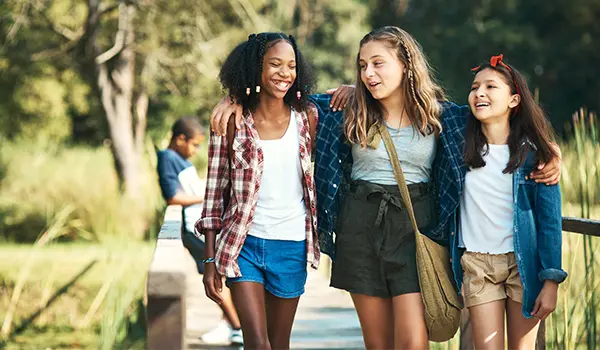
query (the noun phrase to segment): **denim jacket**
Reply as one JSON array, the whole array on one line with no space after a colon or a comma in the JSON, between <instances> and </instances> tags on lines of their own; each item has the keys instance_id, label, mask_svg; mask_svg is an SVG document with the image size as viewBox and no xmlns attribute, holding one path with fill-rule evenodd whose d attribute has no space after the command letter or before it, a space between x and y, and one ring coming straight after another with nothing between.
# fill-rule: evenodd
<instances>
[{"instance_id":1,"label":"denim jacket","mask_svg":"<svg viewBox=\"0 0 600 350\"><path fill-rule=\"evenodd\" d=\"M319 113L315 158L315 183L317 191L317 209L319 240L321 251L335 260L334 230L338 212L340 188L344 188L348 182L352 165L351 147L343 135L343 112L332 112L329 106L331 95L326 94L310 95L310 100L316 105ZM442 126L442 131L432 169L432 180L438 191L439 224L433 230L423 233L439 242L447 242L448 223L459 204L462 185L464 178L464 167L461 167L465 125L469 110L468 106L458 106L454 103L443 101L442 105L443 109L440 119Z\"/></svg>"},{"instance_id":2,"label":"denim jacket","mask_svg":"<svg viewBox=\"0 0 600 350\"><path fill-rule=\"evenodd\" d=\"M560 283L566 279L567 274L561 267L562 224L561 203L561 197L559 185L548 186L534 181L529 175L536 165L535 158L535 152L531 151L523 165L513 173L513 192L514 214L513 228L514 238L514 252L521 281L524 291L524 298L522 312L526 318L531 318L531 312L545 280L550 280ZM450 232L451 261L456 283L460 291L463 279L463 271L460 260L465 248L458 248L458 234L460 234L459 213L459 208L456 208L449 226Z\"/></svg>"}]
</instances>

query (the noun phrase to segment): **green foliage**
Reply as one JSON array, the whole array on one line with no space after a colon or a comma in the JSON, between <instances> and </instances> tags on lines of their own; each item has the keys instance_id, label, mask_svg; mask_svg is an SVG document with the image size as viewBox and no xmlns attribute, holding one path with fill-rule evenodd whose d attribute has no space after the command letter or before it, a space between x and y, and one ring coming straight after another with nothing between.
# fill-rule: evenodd
<instances>
[{"instance_id":1,"label":"green foliage","mask_svg":"<svg viewBox=\"0 0 600 350\"><path fill-rule=\"evenodd\" d=\"M113 344L112 349L145 349L145 309L142 302L144 290L144 282L154 248L153 244L124 239L105 244L51 244L41 249L32 266L33 273L28 278L17 306L13 325L17 325L39 309L47 293L53 293L80 272L82 268L96 260L94 266L52 304L42 312L24 332L14 336L4 345L6 349L57 349L72 348L95 349L101 348L103 344ZM0 245L0 255L4 256L0 261L0 322L4 319L10 298L20 273L20 267L26 264L32 259L30 245ZM106 295L102 299L101 290L105 285L109 286ZM101 302L98 308L93 307L96 300ZM88 316L91 316L89 324L85 321Z\"/></svg>"},{"instance_id":2,"label":"green foliage","mask_svg":"<svg viewBox=\"0 0 600 350\"><path fill-rule=\"evenodd\" d=\"M157 212L162 210L163 203L159 193L155 168L145 161L143 169L142 188L144 196L134 203L120 196L117 186L117 179L112 167L112 158L108 149L62 148L50 143L30 143L26 139L16 143L3 143L0 152L0 168L5 174L0 187L0 240L32 241L47 228L52 217L68 205L76 208L70 217L68 239L77 239L82 238L95 241L101 241L117 236L130 236L134 233L147 231L154 225Z\"/></svg>"},{"instance_id":3,"label":"green foliage","mask_svg":"<svg viewBox=\"0 0 600 350\"><path fill-rule=\"evenodd\" d=\"M561 180L561 188L563 195L563 200L567 202L581 204L581 212L576 214L576 216L585 218L590 217L590 208L596 205L600 205L600 131L597 116L582 109L573 115L573 124L567 124L568 137L566 142L560 146L563 152L563 174Z\"/></svg>"},{"instance_id":4,"label":"green foliage","mask_svg":"<svg viewBox=\"0 0 600 350\"><path fill-rule=\"evenodd\" d=\"M411 33L423 46L433 65L438 71L443 84L458 103L465 103L472 78L469 69L497 54L503 53L506 61L514 65L528 77L532 89L539 88L540 99L555 127L560 130L572 112L584 105L597 112L600 108L600 84L596 78L600 73L600 67L595 63L600 54L600 47L591 39L600 35L600 27L595 19L600 13L600 2L593 0L573 0L567 4L558 0L545 1L539 0L444 1L440 0L418 1L375 0L367 2L379 11L371 11L371 24L375 27L392 24L399 25Z\"/></svg>"}]
</instances>

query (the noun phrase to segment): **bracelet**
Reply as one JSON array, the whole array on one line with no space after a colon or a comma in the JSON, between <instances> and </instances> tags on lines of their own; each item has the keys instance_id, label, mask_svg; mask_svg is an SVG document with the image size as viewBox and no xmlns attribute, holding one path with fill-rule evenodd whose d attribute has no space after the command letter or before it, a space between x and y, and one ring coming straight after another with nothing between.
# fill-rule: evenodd
<instances>
[{"instance_id":1,"label":"bracelet","mask_svg":"<svg viewBox=\"0 0 600 350\"><path fill-rule=\"evenodd\" d=\"M213 257L209 257L211 258L203 259L202 262L204 264L213 263L215 262L215 258Z\"/></svg>"}]
</instances>

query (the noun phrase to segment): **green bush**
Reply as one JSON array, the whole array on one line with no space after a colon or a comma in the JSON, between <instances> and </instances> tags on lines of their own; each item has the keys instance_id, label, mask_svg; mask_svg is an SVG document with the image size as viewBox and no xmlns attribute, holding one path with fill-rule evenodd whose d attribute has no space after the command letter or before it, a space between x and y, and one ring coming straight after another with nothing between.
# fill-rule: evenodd
<instances>
[{"instance_id":1,"label":"green bush","mask_svg":"<svg viewBox=\"0 0 600 350\"><path fill-rule=\"evenodd\" d=\"M67 206L73 207L73 212L68 221L65 228L68 232L64 239L76 239L80 238L97 241L118 235L141 238L149 231L155 230L157 215L162 212L164 204L160 196L155 169L150 160L155 156L152 152L143 163L140 200L134 201L122 197L118 189L118 183L111 154L108 148L93 149L81 147L65 148L49 144L32 144L21 141L13 143L4 142L0 151L0 239L21 242L33 242L40 233L44 231L55 214Z\"/></svg>"}]
</instances>

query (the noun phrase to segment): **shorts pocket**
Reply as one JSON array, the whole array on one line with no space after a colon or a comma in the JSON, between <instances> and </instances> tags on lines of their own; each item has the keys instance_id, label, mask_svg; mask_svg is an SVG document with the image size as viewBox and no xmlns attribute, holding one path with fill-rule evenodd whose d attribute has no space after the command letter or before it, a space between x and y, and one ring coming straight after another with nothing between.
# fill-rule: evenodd
<instances>
[{"instance_id":1,"label":"shorts pocket","mask_svg":"<svg viewBox=\"0 0 600 350\"><path fill-rule=\"evenodd\" d=\"M484 280L485 271L483 266L484 262L476 256L468 253L464 253L461 258L460 262L463 269L463 291L465 299L476 296L483 291L485 284L485 278Z\"/></svg>"}]
</instances>

